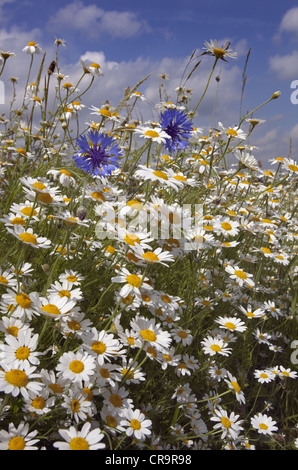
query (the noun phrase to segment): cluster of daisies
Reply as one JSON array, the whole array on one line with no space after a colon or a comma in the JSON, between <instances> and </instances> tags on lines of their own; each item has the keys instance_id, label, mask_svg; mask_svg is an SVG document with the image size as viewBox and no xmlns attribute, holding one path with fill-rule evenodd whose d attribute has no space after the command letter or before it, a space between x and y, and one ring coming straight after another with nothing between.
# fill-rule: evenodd
<instances>
[{"instance_id":1,"label":"cluster of daisies","mask_svg":"<svg viewBox=\"0 0 298 470\"><path fill-rule=\"evenodd\" d=\"M147 99L137 90L127 91L124 107L91 106L87 131L71 141L69 131L73 119L86 107L76 99L76 87L65 81L66 97L73 95L70 102L61 94L66 76L56 71L58 111L43 122L37 134L15 114L16 125L11 127L6 119L2 119L0 177L1 217L0 318L0 450L66 450L131 449L176 450L292 448L298 447L297 427L293 419L295 415L297 273L298 231L297 162L291 158L275 157L270 162L272 169L261 169L246 138L262 120L246 119L241 126L226 127L220 122L209 133L193 125L193 115L186 105L190 90L178 88L176 102L159 102L156 107L156 121L140 122L132 117L137 100L146 105ZM215 41L206 44L206 53L218 60L235 57L228 44L220 48ZM103 75L99 64L83 65L83 74L93 78ZM23 105L28 107L36 90L31 83L26 91ZM32 55L42 52L37 44L30 42L23 51ZM39 100L42 116L46 103L41 96ZM57 49L65 44L57 39ZM227 167L227 156L233 160Z\"/></svg>"}]
</instances>

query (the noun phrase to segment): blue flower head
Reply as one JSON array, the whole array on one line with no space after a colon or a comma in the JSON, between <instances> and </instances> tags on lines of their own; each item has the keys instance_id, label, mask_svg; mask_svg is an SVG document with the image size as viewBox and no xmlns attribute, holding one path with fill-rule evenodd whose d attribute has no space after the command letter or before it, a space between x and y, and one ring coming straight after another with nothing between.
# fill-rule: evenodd
<instances>
[{"instance_id":1,"label":"blue flower head","mask_svg":"<svg viewBox=\"0 0 298 470\"><path fill-rule=\"evenodd\" d=\"M87 173L87 172L95 176L105 176L110 175L112 171L119 167L117 160L121 155L121 151L119 148L115 139L107 134L96 131L95 132L91 130L88 134L88 140L85 134L76 139L76 141L79 146L80 150L73 158L75 165Z\"/></svg>"},{"instance_id":2,"label":"blue flower head","mask_svg":"<svg viewBox=\"0 0 298 470\"><path fill-rule=\"evenodd\" d=\"M184 150L189 144L188 140L191 136L191 132L193 128L191 121L187 116L182 110L174 109L169 109L161 114L161 121L160 123L163 131L164 131L168 134L170 138L166 139L166 148L171 152L177 150Z\"/></svg>"}]
</instances>

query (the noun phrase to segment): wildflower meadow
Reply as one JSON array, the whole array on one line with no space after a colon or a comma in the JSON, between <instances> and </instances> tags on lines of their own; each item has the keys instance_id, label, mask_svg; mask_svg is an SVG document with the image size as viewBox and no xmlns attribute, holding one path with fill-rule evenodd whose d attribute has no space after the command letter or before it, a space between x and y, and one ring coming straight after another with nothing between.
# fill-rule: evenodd
<instances>
[{"instance_id":1,"label":"wildflower meadow","mask_svg":"<svg viewBox=\"0 0 298 470\"><path fill-rule=\"evenodd\" d=\"M16 97L15 78L11 77L11 110L0 118L1 155L0 162L0 450L149 450L153 451L234 450L294 450L298 448L297 395L298 331L297 327L298 271L298 162L290 155L273 155L265 169L254 156L253 136L255 127L263 125L257 111L270 102L278 108L279 92L272 90L260 105L244 113L237 124L214 122L212 129L201 128L198 113L218 63L237 60L237 52L215 40L205 41L202 52L192 52L180 86L168 91L166 73L160 77L160 102L151 104L139 90L148 77L140 77L135 85L126 88L119 103L94 104L88 109L90 121L81 120L85 96L92 96L92 85L105 74L100 64L82 62L82 75L77 84L60 69L59 56L64 40L55 39L56 56L52 63L34 41L16 53L1 51L1 74L14 54L28 54L24 96ZM193 102L188 82L198 71L201 61L210 62L210 74L199 101ZM140 109L149 109L154 119L141 119ZM33 76L32 64L39 63L37 76Z\"/></svg>"}]
</instances>

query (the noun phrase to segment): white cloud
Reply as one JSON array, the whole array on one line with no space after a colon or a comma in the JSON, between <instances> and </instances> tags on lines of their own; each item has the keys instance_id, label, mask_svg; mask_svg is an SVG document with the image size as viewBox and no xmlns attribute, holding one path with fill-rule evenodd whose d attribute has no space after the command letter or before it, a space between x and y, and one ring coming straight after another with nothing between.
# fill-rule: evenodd
<instances>
[{"instance_id":1,"label":"white cloud","mask_svg":"<svg viewBox=\"0 0 298 470\"><path fill-rule=\"evenodd\" d=\"M279 31L282 32L293 33L297 33L298 35L298 7L294 7L292 8L286 12L282 19L279 27Z\"/></svg>"},{"instance_id":2,"label":"white cloud","mask_svg":"<svg viewBox=\"0 0 298 470\"><path fill-rule=\"evenodd\" d=\"M91 37L96 37L107 34L112 37L119 38L125 38L132 37L142 32L149 30L149 27L145 21L139 19L135 13L130 11L105 10L97 6L96 4L86 5L80 0L77 0L64 6L57 11L56 14L50 17L47 26L47 30L63 32L71 30L81 32Z\"/></svg>"},{"instance_id":3,"label":"white cloud","mask_svg":"<svg viewBox=\"0 0 298 470\"><path fill-rule=\"evenodd\" d=\"M287 80L291 80L298 79L298 50L291 53L284 55L276 55L269 58L269 62L271 70L276 73L277 77L281 79Z\"/></svg>"}]
</instances>

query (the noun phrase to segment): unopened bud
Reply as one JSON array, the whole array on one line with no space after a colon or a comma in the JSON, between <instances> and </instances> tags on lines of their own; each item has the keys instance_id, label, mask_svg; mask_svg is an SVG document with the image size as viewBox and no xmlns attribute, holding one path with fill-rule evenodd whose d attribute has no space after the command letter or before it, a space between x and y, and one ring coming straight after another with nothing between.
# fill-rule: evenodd
<instances>
[{"instance_id":1,"label":"unopened bud","mask_svg":"<svg viewBox=\"0 0 298 470\"><path fill-rule=\"evenodd\" d=\"M281 91L277 91L275 92L274 92L271 98L272 99L276 99L281 95Z\"/></svg>"},{"instance_id":2,"label":"unopened bud","mask_svg":"<svg viewBox=\"0 0 298 470\"><path fill-rule=\"evenodd\" d=\"M50 272L51 268L48 264L44 264L41 266L43 271L44 271L44 273L48 274Z\"/></svg>"},{"instance_id":3,"label":"unopened bud","mask_svg":"<svg viewBox=\"0 0 298 470\"><path fill-rule=\"evenodd\" d=\"M86 207L82 206L80 206L77 210L76 214L78 218L82 221L84 220L86 216L88 211L87 211Z\"/></svg>"}]
</instances>

